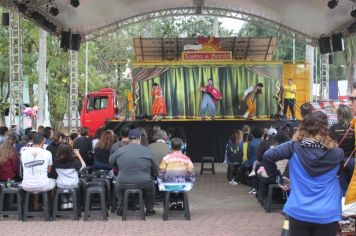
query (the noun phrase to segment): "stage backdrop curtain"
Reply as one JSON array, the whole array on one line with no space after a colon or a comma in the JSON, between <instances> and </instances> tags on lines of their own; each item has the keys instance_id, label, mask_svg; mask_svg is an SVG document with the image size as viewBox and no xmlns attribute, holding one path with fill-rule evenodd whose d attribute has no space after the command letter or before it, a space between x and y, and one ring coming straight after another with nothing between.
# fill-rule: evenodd
<instances>
[{"instance_id":1,"label":"stage backdrop curtain","mask_svg":"<svg viewBox=\"0 0 356 236\"><path fill-rule=\"evenodd\" d=\"M245 111L245 104L241 99L245 90L250 87L260 82L264 83L263 93L257 97L257 116L269 116L277 111L276 101L274 97L277 92L276 81L282 79L283 64L259 65L255 67L243 64L240 65L212 66L170 66L168 70L152 79L138 82L139 92L138 111L140 115L147 115L151 114L151 109L152 99L150 91L154 82L158 83L161 85L165 99L168 113L166 118L194 118L200 116L200 105L202 98L201 86L207 83L209 78L213 79L214 86L223 93L223 99L216 103L217 113L217 117L226 118L234 118L243 115Z\"/></svg>"}]
</instances>

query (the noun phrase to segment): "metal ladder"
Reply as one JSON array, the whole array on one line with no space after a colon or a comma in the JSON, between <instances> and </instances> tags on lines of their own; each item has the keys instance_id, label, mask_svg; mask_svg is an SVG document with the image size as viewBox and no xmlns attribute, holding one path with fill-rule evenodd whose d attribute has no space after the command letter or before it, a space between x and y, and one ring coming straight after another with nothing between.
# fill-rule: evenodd
<instances>
[{"instance_id":1,"label":"metal ladder","mask_svg":"<svg viewBox=\"0 0 356 236\"><path fill-rule=\"evenodd\" d=\"M10 19L9 32L9 68L10 80L9 107L10 125L17 125L17 127L22 128L23 124L23 118L22 114L23 106L23 57L22 50L23 38L22 17L21 13L18 12L17 9L10 9L9 14ZM16 115L18 119L16 123Z\"/></svg>"},{"instance_id":2,"label":"metal ladder","mask_svg":"<svg viewBox=\"0 0 356 236\"><path fill-rule=\"evenodd\" d=\"M78 53L77 51L69 50L69 64L70 72L69 103L68 121L69 127L69 131L72 132L77 132L78 130ZM73 125L73 121L75 122Z\"/></svg>"},{"instance_id":3,"label":"metal ladder","mask_svg":"<svg viewBox=\"0 0 356 236\"><path fill-rule=\"evenodd\" d=\"M320 100L323 101L328 101L329 99L329 54L323 54L321 55L320 70Z\"/></svg>"}]
</instances>

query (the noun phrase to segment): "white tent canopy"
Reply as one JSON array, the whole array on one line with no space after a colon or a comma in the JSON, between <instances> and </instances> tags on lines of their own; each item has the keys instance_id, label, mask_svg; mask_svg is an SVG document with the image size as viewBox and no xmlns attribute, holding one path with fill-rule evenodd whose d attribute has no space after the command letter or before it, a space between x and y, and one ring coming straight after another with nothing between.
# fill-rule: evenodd
<instances>
[{"instance_id":1,"label":"white tent canopy","mask_svg":"<svg viewBox=\"0 0 356 236\"><path fill-rule=\"evenodd\" d=\"M329 9L327 5L328 0L238 0L80 0L80 4L76 9L70 4L70 0L0 0L0 4L4 6L25 4L27 9L24 15L30 18L30 12L37 12L44 16L47 20L57 26L54 33L58 34L62 30L70 30L75 33L80 33L86 40L118 29L123 26L144 20L166 16L191 15L195 14L206 15L215 15L241 19L245 20L256 19L262 22L272 22L278 25L279 29L292 33L295 33L297 37L301 37L307 39L311 44L315 43L320 36L334 33L343 32L356 20L349 15L355 4L355 0L339 0L337 6L333 9ZM52 2L55 7L59 9L59 14L55 17L45 9L49 2Z\"/></svg>"}]
</instances>

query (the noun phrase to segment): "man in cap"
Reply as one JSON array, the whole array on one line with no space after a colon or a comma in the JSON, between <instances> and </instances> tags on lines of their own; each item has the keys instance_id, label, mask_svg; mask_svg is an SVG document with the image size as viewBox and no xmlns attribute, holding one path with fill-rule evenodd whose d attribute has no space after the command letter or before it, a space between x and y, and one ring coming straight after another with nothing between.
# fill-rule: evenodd
<instances>
[{"instance_id":1,"label":"man in cap","mask_svg":"<svg viewBox=\"0 0 356 236\"><path fill-rule=\"evenodd\" d=\"M119 171L116 186L116 191L118 199L118 215L122 214L123 207L124 203L123 204L124 191L127 189L140 189L143 191L147 217L156 213L153 209L155 200L155 187L153 178L157 176L159 167L150 149L140 144L141 142L141 131L138 129L132 129L129 133L129 144L120 148L112 154L110 155L109 162L110 163L118 166Z\"/></svg>"}]
</instances>

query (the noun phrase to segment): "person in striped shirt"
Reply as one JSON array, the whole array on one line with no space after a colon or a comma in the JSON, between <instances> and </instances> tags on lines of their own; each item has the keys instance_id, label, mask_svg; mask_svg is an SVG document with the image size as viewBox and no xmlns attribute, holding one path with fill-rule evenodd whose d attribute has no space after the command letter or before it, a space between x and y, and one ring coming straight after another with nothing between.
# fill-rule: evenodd
<instances>
[{"instance_id":1,"label":"person in striped shirt","mask_svg":"<svg viewBox=\"0 0 356 236\"><path fill-rule=\"evenodd\" d=\"M160 164L160 170L159 177L162 182L169 183L178 183L195 182L195 175L194 166L189 157L183 154L181 150L183 143L182 139L178 138L173 138L171 141L172 152L166 155L163 159ZM171 194L170 204L169 206L170 210L184 210L183 197L181 193Z\"/></svg>"},{"instance_id":2,"label":"person in striped shirt","mask_svg":"<svg viewBox=\"0 0 356 236\"><path fill-rule=\"evenodd\" d=\"M164 182L170 183L174 183L195 182L195 175L194 166L189 157L183 154L181 150L183 143L182 139L178 138L173 138L171 141L172 152L166 155L163 159L160 164L160 169L159 178Z\"/></svg>"}]
</instances>

